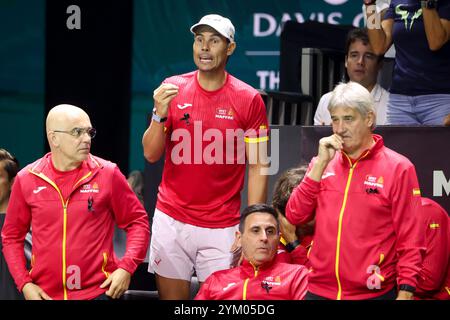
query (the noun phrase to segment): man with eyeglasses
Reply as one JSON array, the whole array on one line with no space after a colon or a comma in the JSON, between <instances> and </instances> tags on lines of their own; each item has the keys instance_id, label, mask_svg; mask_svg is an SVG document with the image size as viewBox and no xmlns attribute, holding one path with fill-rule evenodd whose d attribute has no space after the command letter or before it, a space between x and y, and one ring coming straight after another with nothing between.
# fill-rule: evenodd
<instances>
[{"instance_id":1,"label":"man with eyeglasses","mask_svg":"<svg viewBox=\"0 0 450 320\"><path fill-rule=\"evenodd\" d=\"M350 31L347 36L346 47L345 66L349 79L362 85L370 92L374 100L374 104L376 115L376 125L382 125L386 124L386 108L389 97L389 92L380 86L377 82L378 73L382 66L382 61L383 57L375 55L369 41L367 29L355 28ZM331 91L322 96L320 100L314 116L314 125L331 125L331 118L328 107L331 97Z\"/></svg>"},{"instance_id":2,"label":"man with eyeglasses","mask_svg":"<svg viewBox=\"0 0 450 320\"><path fill-rule=\"evenodd\" d=\"M87 114L80 108L70 105L59 105L50 110L46 122L46 132L51 151L42 158L27 166L17 174L12 190L8 212L2 232L3 250L8 266L18 288L28 300L66 299L117 299L127 290L133 273L145 257L150 236L147 214L117 166L110 162L90 154L91 140L96 133ZM114 254L113 235L115 223L127 232L126 252L120 261ZM33 245L30 271L26 269L24 250L24 237L32 226Z\"/></svg>"}]
</instances>

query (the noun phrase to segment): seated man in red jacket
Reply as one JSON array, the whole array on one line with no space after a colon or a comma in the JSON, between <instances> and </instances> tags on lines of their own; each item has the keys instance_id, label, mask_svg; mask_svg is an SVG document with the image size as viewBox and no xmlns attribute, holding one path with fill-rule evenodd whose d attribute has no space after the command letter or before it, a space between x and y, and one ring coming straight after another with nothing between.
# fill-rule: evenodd
<instances>
[{"instance_id":1,"label":"seated man in red jacket","mask_svg":"<svg viewBox=\"0 0 450 320\"><path fill-rule=\"evenodd\" d=\"M51 151L42 158L27 166L18 173L14 181L4 227L2 231L3 251L10 271L18 288L27 300L70 299L98 299L119 298L128 288L131 276L146 255L150 234L147 214L118 167L114 164L90 154L91 140L96 133L86 112L79 108L71 105L58 105L50 110L46 122L46 132ZM114 224L127 232L126 251L122 259L116 259L113 246ZM27 270L24 252L24 239L31 226L33 239L31 265L31 270Z\"/></svg>"},{"instance_id":2,"label":"seated man in red jacket","mask_svg":"<svg viewBox=\"0 0 450 320\"><path fill-rule=\"evenodd\" d=\"M450 300L450 279L449 275L450 243L450 219L446 210L434 201L428 198L422 197L421 201L422 205L422 209L419 214L421 227L425 234L425 238L426 252L423 261L423 265L419 275L419 278L415 295L415 299L427 299Z\"/></svg>"},{"instance_id":3,"label":"seated man in red jacket","mask_svg":"<svg viewBox=\"0 0 450 320\"><path fill-rule=\"evenodd\" d=\"M242 212L237 236L244 255L244 260L241 266L232 269L217 271L208 277L195 298L197 300L301 300L305 295L307 288L307 276L308 270L304 266L279 262L275 259L279 240L279 226L276 212L272 207L265 204L256 204L248 207Z\"/></svg>"},{"instance_id":4,"label":"seated man in red jacket","mask_svg":"<svg viewBox=\"0 0 450 320\"><path fill-rule=\"evenodd\" d=\"M273 193L272 204L278 214L281 235L277 258L281 262L300 264L309 267L308 250L311 247L314 230L314 220L306 224L297 226L293 225L286 219L285 214L286 205L293 190L303 179L307 171L307 165L302 165L297 168L292 168L284 172L278 179L275 184Z\"/></svg>"},{"instance_id":5,"label":"seated man in red jacket","mask_svg":"<svg viewBox=\"0 0 450 320\"><path fill-rule=\"evenodd\" d=\"M311 271L308 276L308 292L305 299L365 300L370 299L413 299L422 265L422 257L425 249L424 236L419 224L419 211L421 207L420 189L414 166L407 158L384 146L382 137L372 133L377 120L373 100L367 89L355 82L341 83L334 89L328 107L332 121L333 134L319 140L318 155L311 162L306 177L293 191L286 208L286 217L291 224L302 224L315 219L314 242L310 251Z\"/></svg>"}]
</instances>

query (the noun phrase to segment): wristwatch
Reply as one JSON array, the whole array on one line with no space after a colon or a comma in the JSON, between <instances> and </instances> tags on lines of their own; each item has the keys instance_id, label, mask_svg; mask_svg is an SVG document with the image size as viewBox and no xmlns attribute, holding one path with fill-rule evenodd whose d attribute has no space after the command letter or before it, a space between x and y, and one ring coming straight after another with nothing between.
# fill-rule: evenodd
<instances>
[{"instance_id":1,"label":"wristwatch","mask_svg":"<svg viewBox=\"0 0 450 320\"><path fill-rule=\"evenodd\" d=\"M366 6L375 4L376 2L376 0L363 0L363 2Z\"/></svg>"},{"instance_id":2,"label":"wristwatch","mask_svg":"<svg viewBox=\"0 0 450 320\"><path fill-rule=\"evenodd\" d=\"M433 9L437 8L437 6L438 0L422 0L421 3L421 7L424 8L429 9Z\"/></svg>"},{"instance_id":3,"label":"wristwatch","mask_svg":"<svg viewBox=\"0 0 450 320\"><path fill-rule=\"evenodd\" d=\"M167 116L165 117L160 117L160 116L156 114L156 109L153 109L152 120L156 122L161 123L165 122L167 120Z\"/></svg>"},{"instance_id":4,"label":"wristwatch","mask_svg":"<svg viewBox=\"0 0 450 320\"><path fill-rule=\"evenodd\" d=\"M302 243L297 239L298 240L295 240L287 244L286 245L286 250L289 252L291 252Z\"/></svg>"}]
</instances>

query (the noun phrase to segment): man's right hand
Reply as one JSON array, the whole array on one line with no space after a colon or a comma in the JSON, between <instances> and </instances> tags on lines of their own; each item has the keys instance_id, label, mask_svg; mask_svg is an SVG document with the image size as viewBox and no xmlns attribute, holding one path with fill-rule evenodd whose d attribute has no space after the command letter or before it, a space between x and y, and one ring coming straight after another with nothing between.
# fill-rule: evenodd
<instances>
[{"instance_id":1,"label":"man's right hand","mask_svg":"<svg viewBox=\"0 0 450 320\"><path fill-rule=\"evenodd\" d=\"M26 300L52 300L52 298L46 294L44 290L43 290L38 286L30 282L23 287L22 292Z\"/></svg>"},{"instance_id":2,"label":"man's right hand","mask_svg":"<svg viewBox=\"0 0 450 320\"><path fill-rule=\"evenodd\" d=\"M318 161L320 161L324 163L324 164L328 164L334 157L336 153L336 151L339 151L343 149L343 145L344 143L343 138L336 134L330 135L332 136L322 138L319 142L318 157Z\"/></svg>"},{"instance_id":3,"label":"man's right hand","mask_svg":"<svg viewBox=\"0 0 450 320\"><path fill-rule=\"evenodd\" d=\"M320 139L317 160L314 164L310 171L308 175L311 179L320 183L322 175L328 164L334 157L337 151L342 150L344 142L342 138L336 134L331 135L331 136Z\"/></svg>"},{"instance_id":4,"label":"man's right hand","mask_svg":"<svg viewBox=\"0 0 450 320\"><path fill-rule=\"evenodd\" d=\"M156 110L157 115L161 117L167 117L168 113L169 104L174 97L178 94L178 86L168 83L162 83L158 88L154 90L154 96L153 94L154 102L154 106Z\"/></svg>"}]
</instances>

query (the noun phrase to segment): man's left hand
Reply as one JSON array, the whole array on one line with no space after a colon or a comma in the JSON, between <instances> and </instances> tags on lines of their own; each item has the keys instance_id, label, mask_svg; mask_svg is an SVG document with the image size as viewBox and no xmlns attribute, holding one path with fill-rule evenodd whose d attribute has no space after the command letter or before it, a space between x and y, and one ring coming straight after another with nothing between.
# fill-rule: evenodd
<instances>
[{"instance_id":1,"label":"man's left hand","mask_svg":"<svg viewBox=\"0 0 450 320\"><path fill-rule=\"evenodd\" d=\"M108 296L114 299L120 298L128 288L130 283L131 278L131 274L127 271L123 269L119 268L112 273L111 273L109 277L103 283L100 287L105 288L109 286L109 289L104 293Z\"/></svg>"},{"instance_id":2,"label":"man's left hand","mask_svg":"<svg viewBox=\"0 0 450 320\"><path fill-rule=\"evenodd\" d=\"M412 292L403 290L399 290L398 293L396 300L414 300L414 294Z\"/></svg>"}]
</instances>

